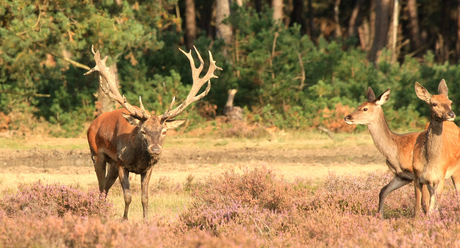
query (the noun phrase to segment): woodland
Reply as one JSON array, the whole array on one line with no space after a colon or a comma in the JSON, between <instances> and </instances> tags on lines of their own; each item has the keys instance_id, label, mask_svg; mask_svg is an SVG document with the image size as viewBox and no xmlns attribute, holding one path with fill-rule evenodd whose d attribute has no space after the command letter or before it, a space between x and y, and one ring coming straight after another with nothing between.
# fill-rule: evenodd
<instances>
[{"instance_id":1,"label":"woodland","mask_svg":"<svg viewBox=\"0 0 460 248\"><path fill-rule=\"evenodd\" d=\"M216 73L219 78L213 79L210 94L186 110L183 117L190 119L186 130L211 122L216 125L216 118L223 116L229 89L238 89L233 102L244 110L244 122L251 125L290 130L307 130L323 126L334 132L347 132L354 131L341 120L365 99L365 91L371 86L377 95L391 87L390 101L384 106L391 128L407 130L419 129L427 123L428 108L414 95L414 83L418 82L434 92L439 81L445 78L455 107L460 94L454 85L460 78L458 60L460 56L460 5L458 1L396 0L240 0L233 1L215 0L160 0L154 1L92 0L42 1L20 0L3 0L0 4L0 131L19 135L32 132L44 132L56 137L75 137L85 132L85 123L89 123L100 113L116 108L99 89L97 75L83 76L94 64L91 51L91 45L109 57L108 64L117 77L122 92L131 103L136 103L140 95L147 110L161 114L166 110L174 96L179 103L191 88L190 65L179 49L190 50L194 45L208 62L208 49L223 70Z\"/></svg>"}]
</instances>

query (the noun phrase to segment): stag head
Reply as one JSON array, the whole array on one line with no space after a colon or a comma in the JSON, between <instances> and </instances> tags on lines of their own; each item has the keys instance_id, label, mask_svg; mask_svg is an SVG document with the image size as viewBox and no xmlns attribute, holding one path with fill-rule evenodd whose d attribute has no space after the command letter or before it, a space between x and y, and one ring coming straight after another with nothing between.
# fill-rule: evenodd
<instances>
[{"instance_id":1,"label":"stag head","mask_svg":"<svg viewBox=\"0 0 460 248\"><path fill-rule=\"evenodd\" d=\"M168 109L164 114L159 116L151 115L143 106L141 98L139 96L139 108L133 106L128 103L125 97L121 95L116 85L114 76L106 65L107 56L101 60L99 51L95 52L92 46L92 51L96 64L92 69L84 74L87 75L95 71L99 72L100 82L100 87L104 93L124 107L128 111L122 113L127 122L135 127L134 132L137 132L136 138L147 150L151 156L157 156L161 153L163 143L167 130L176 128L185 123L187 119L174 119L190 104L201 99L208 94L211 86L210 81L211 78L218 78L214 73L215 69L223 70L215 65L216 61L214 61L211 52L209 52L210 60L210 65L207 73L201 79L199 76L203 68L204 62L200 54L194 46L194 48L200 61L200 66L196 68L191 52L186 53L181 48L180 51L186 55L189 60L192 72L193 85L186 99L175 109L171 110L174 105L175 99L174 97ZM201 88L207 82L207 89L197 96L197 94Z\"/></svg>"}]
</instances>

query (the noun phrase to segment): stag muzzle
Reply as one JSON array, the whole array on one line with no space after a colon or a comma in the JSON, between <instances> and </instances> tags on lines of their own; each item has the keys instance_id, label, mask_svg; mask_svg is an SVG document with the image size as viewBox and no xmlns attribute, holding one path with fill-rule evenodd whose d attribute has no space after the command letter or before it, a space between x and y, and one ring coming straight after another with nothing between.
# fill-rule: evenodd
<instances>
[{"instance_id":1,"label":"stag muzzle","mask_svg":"<svg viewBox=\"0 0 460 248\"><path fill-rule=\"evenodd\" d=\"M160 145L156 144L154 145L150 145L148 148L148 152L152 155L159 155L161 153L162 149Z\"/></svg>"}]
</instances>

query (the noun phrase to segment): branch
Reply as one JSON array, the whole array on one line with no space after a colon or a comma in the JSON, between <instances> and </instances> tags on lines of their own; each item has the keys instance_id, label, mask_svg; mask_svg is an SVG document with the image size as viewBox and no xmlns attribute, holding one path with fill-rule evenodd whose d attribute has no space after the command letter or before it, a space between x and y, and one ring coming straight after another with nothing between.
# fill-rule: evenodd
<instances>
[{"instance_id":1,"label":"branch","mask_svg":"<svg viewBox=\"0 0 460 248\"><path fill-rule=\"evenodd\" d=\"M40 97L50 97L50 95L49 94L45 94L31 93L32 92L27 93L19 92L15 92L4 90L5 91L0 91L0 94L5 94L18 95L23 96Z\"/></svg>"},{"instance_id":2,"label":"branch","mask_svg":"<svg viewBox=\"0 0 460 248\"><path fill-rule=\"evenodd\" d=\"M57 54L51 51L44 45L38 42L37 43L38 45L44 48L45 51L50 54L54 56L62 59L70 63L75 66L75 67L80 68L87 70L88 70L92 69L86 65L82 64L71 59Z\"/></svg>"}]
</instances>

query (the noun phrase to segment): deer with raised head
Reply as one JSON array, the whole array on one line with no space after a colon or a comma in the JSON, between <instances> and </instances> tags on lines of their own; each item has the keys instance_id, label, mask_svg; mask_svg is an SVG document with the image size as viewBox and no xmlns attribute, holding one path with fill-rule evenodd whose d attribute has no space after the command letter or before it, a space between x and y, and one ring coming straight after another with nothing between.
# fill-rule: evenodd
<instances>
[{"instance_id":1,"label":"deer with raised head","mask_svg":"<svg viewBox=\"0 0 460 248\"><path fill-rule=\"evenodd\" d=\"M448 89L444 79L439 83L438 90L438 95L432 95L421 85L417 82L415 86L416 95L422 100L428 103L430 107L430 122L428 128L418 136L414 149L413 165L416 178L415 184L416 198L415 212L418 216L421 211L417 203L421 201L429 201L429 207L428 211L430 212L437 208L437 195L442 193L445 179L451 178L457 191L460 191L460 130L453 122L455 115L451 108L452 101L448 97ZM420 192L425 184L429 192L429 199L423 199L428 197Z\"/></svg>"},{"instance_id":2,"label":"deer with raised head","mask_svg":"<svg viewBox=\"0 0 460 248\"><path fill-rule=\"evenodd\" d=\"M93 121L88 130L87 136L98 181L100 193L107 193L118 177L123 190L125 205L123 218L128 220L128 212L131 199L129 176L130 172L141 175L141 191L144 220L148 220L148 186L153 167L159 160L167 130L175 128L185 123L185 119L174 120L189 104L201 99L208 94L211 86L210 79L218 77L214 73L215 69L223 70L217 66L210 51L210 65L206 74L200 79L200 74L203 68L204 62L199 52L194 48L201 63L196 69L191 52L187 53L180 49L189 59L192 72L193 84L189 94L181 104L172 110L175 99L171 102L168 110L163 114L158 116L150 114L144 107L140 98L140 107L135 107L129 104L125 97L121 95L114 81L114 76L106 65L107 56L101 60L99 51L93 52L96 66L89 71L85 75L89 74L95 71L99 72L100 88L112 99L118 102L124 108L101 114ZM201 94L197 95L200 89L207 81L207 87Z\"/></svg>"},{"instance_id":3,"label":"deer with raised head","mask_svg":"<svg viewBox=\"0 0 460 248\"><path fill-rule=\"evenodd\" d=\"M388 89L382 94L376 98L373 90L369 87L366 94L368 100L362 104L351 114L343 118L347 124L356 124L367 125L372 138L377 149L385 156L388 167L394 174L394 178L385 186L380 190L379 199L378 212L383 219L384 200L390 193L414 181L415 177L412 164L412 153L416 140L420 133L418 132L403 134L397 134L391 131L386 120L381 106L388 101L390 94L390 89Z\"/></svg>"}]
</instances>

